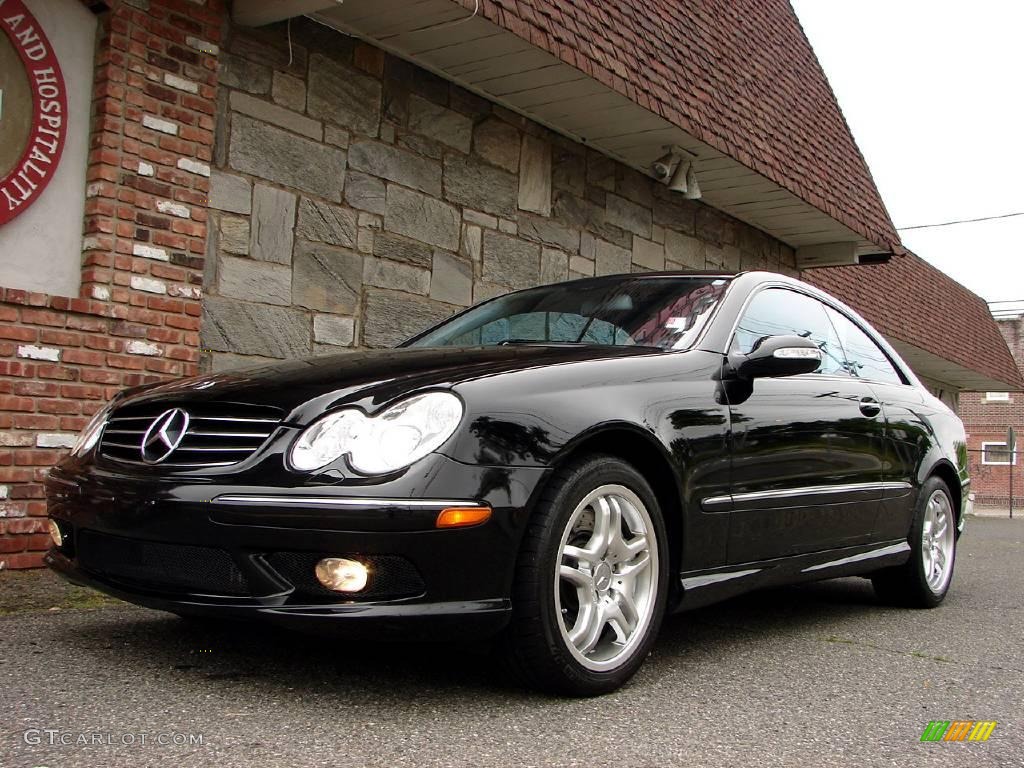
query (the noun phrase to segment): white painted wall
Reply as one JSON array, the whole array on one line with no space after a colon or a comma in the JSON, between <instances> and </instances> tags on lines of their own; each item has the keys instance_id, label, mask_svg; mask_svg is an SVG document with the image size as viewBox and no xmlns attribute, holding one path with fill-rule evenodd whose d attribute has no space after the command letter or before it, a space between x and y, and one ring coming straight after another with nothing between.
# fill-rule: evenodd
<instances>
[{"instance_id":1,"label":"white painted wall","mask_svg":"<svg viewBox=\"0 0 1024 768\"><path fill-rule=\"evenodd\" d=\"M17 288L65 296L77 296L80 284L82 241L94 51L97 22L94 16L76 0L25 0L26 5L39 21L57 54L66 83L69 115L67 142L57 172L47 188L30 209L0 228L0 287Z\"/></svg>"},{"instance_id":2,"label":"white painted wall","mask_svg":"<svg viewBox=\"0 0 1024 768\"><path fill-rule=\"evenodd\" d=\"M928 390L953 410L957 411L959 407L959 390L952 386L923 376L915 369L915 373Z\"/></svg>"}]
</instances>

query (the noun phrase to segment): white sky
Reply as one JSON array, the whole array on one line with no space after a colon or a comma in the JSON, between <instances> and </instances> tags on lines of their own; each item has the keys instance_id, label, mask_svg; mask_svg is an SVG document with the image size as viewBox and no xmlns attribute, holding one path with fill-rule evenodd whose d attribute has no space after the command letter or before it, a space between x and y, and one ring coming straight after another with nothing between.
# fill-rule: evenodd
<instances>
[{"instance_id":1,"label":"white sky","mask_svg":"<svg viewBox=\"0 0 1024 768\"><path fill-rule=\"evenodd\" d=\"M1019 0L791 0L826 73L896 227L901 227L1024 211L1024 3ZM1024 300L1024 221L1024 217L899 233L907 247L989 301Z\"/></svg>"}]
</instances>

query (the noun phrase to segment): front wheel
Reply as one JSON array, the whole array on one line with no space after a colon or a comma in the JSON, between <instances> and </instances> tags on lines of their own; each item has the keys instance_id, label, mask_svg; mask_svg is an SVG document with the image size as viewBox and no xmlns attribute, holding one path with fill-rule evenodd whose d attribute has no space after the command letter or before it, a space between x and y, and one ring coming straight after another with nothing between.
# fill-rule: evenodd
<instances>
[{"instance_id":1,"label":"front wheel","mask_svg":"<svg viewBox=\"0 0 1024 768\"><path fill-rule=\"evenodd\" d=\"M911 557L904 565L877 572L871 576L876 594L886 602L910 607L931 608L940 604L948 593L954 569L957 539L956 530L957 524L951 492L945 482L933 476L923 485L909 538Z\"/></svg>"},{"instance_id":2,"label":"front wheel","mask_svg":"<svg viewBox=\"0 0 1024 768\"><path fill-rule=\"evenodd\" d=\"M666 534L657 501L646 480L631 465L610 456L593 456L558 470L540 500L523 539L513 591L513 619L501 642L503 652L513 671L528 684L549 692L580 696L598 695L616 690L636 672L654 643L665 609L669 570Z\"/></svg>"}]
</instances>

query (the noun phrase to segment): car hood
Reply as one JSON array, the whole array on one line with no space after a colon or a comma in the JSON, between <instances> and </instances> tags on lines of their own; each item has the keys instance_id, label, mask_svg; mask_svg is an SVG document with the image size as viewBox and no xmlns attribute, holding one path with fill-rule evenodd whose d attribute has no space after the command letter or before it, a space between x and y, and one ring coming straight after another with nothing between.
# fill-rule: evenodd
<instances>
[{"instance_id":1,"label":"car hood","mask_svg":"<svg viewBox=\"0 0 1024 768\"><path fill-rule=\"evenodd\" d=\"M181 380L127 392L125 401L133 404L159 402L174 404L225 402L275 406L284 410L288 421L302 423L330 408L346 403L357 403L370 411L405 394L424 388L447 388L467 381L540 367L661 353L656 348L529 344L492 347L405 348L356 352L294 360Z\"/></svg>"}]
</instances>

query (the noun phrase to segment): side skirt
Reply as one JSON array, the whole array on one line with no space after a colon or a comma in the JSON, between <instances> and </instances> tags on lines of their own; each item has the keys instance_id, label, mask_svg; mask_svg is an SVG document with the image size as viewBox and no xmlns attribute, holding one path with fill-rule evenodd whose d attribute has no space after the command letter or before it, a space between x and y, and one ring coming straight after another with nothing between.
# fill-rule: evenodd
<instances>
[{"instance_id":1,"label":"side skirt","mask_svg":"<svg viewBox=\"0 0 1024 768\"><path fill-rule=\"evenodd\" d=\"M861 575L878 569L904 564L910 557L910 547L906 540L880 544L861 545L796 556L742 564L708 570L684 572L679 576L683 594L673 610L682 611L703 606L758 589L846 576Z\"/></svg>"}]
</instances>

